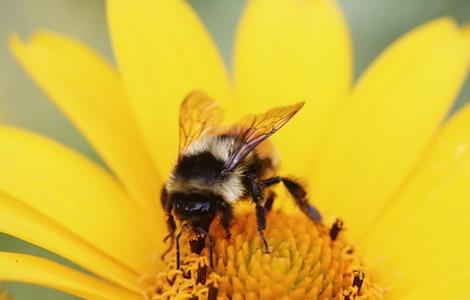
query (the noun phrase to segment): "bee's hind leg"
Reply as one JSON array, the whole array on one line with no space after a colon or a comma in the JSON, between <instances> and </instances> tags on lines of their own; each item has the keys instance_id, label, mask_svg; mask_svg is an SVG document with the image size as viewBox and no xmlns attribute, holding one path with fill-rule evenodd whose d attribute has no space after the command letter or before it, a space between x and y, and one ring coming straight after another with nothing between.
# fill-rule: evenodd
<instances>
[{"instance_id":1,"label":"bee's hind leg","mask_svg":"<svg viewBox=\"0 0 470 300\"><path fill-rule=\"evenodd\" d=\"M263 180L262 179L259 183L261 187L262 190L277 184L282 181L282 178L278 176L267 179ZM272 190L267 191L267 196L264 205L266 212L270 212L272 209L273 203L276 197L276 193Z\"/></svg>"},{"instance_id":2,"label":"bee's hind leg","mask_svg":"<svg viewBox=\"0 0 470 300\"><path fill-rule=\"evenodd\" d=\"M264 207L265 207L267 213L269 213L272 209L274 201L276 197L276 193L273 191L271 190L267 192L267 197L265 201Z\"/></svg>"},{"instance_id":3,"label":"bee's hind leg","mask_svg":"<svg viewBox=\"0 0 470 300\"><path fill-rule=\"evenodd\" d=\"M288 191L294 199L297 205L307 217L308 217L313 221L318 223L322 221L321 215L317 209L308 202L307 193L304 188L301 184L294 180L289 178L276 176L276 177L271 178L260 181L261 188L265 188L274 185L280 182L282 182ZM265 205L266 209L269 211L272 205L273 199L271 200L268 198Z\"/></svg>"},{"instance_id":4,"label":"bee's hind leg","mask_svg":"<svg viewBox=\"0 0 470 300\"><path fill-rule=\"evenodd\" d=\"M259 183L260 188L259 188L261 191L265 189L281 182L282 178L278 176L259 181L258 185ZM264 202L264 207L266 210L266 212L270 212L272 209L273 203L276 196L275 192L271 190L267 191L267 196Z\"/></svg>"},{"instance_id":5,"label":"bee's hind leg","mask_svg":"<svg viewBox=\"0 0 470 300\"><path fill-rule=\"evenodd\" d=\"M321 222L322 218L318 210L308 202L307 193L302 185L294 180L289 178L282 177L281 179L284 185L294 199L297 205L307 217L308 217L313 221L317 223Z\"/></svg>"}]
</instances>

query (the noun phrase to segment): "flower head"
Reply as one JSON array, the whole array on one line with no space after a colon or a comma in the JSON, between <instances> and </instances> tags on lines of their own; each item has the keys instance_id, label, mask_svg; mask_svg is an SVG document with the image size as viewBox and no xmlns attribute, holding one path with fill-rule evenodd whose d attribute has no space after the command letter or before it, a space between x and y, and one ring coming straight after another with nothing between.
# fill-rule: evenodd
<instances>
[{"instance_id":1,"label":"flower head","mask_svg":"<svg viewBox=\"0 0 470 300\"><path fill-rule=\"evenodd\" d=\"M206 297L311 299L408 299L469 297L465 287L470 259L467 249L470 163L470 108L466 108L442 125L465 77L470 59L470 30L447 19L435 20L410 32L386 49L352 87L350 38L338 7L332 0L254 0L247 3L237 34L232 83L206 30L184 0L108 0L107 7L109 27L118 69L87 47L68 38L48 32L37 32L27 43L13 35L10 45L19 62L79 129L106 163L108 172L72 150L36 134L5 126L0 126L0 230L50 250L83 267L85 273L42 258L16 253L0 253L0 279L47 285L88 299L185 299L199 295ZM159 258L164 251L165 219L157 196L177 155L177 111L185 95L198 88L220 101L234 117L301 100L306 101L305 110L273 139L280 151L284 174L304 177L313 203L325 216L324 224L311 224L279 190L274 210L268 216L267 237L272 253L262 254L252 211L237 212L230 239L225 238L217 222L210 228L216 236L216 265L211 269L206 252L196 256L185 248L181 271L174 268L174 253L163 260Z\"/></svg>"},{"instance_id":2,"label":"flower head","mask_svg":"<svg viewBox=\"0 0 470 300\"><path fill-rule=\"evenodd\" d=\"M207 260L207 251L204 256L190 255L186 257L181 270L176 270L171 262L170 270L145 279L153 283L147 291L148 299L157 299L172 296L176 298L193 297L210 298L209 293L224 299L230 297L234 299L279 299L283 298L302 299L343 299L347 298L382 299L383 294L382 287L377 283L373 273L366 273L365 267L355 252L354 246L345 237L344 232L333 235L331 230L320 224L315 224L302 216L289 216L282 212L278 211L270 214L268 220L270 225L267 232L271 249L269 256L263 253L256 228L256 217L251 213L238 215L232 228L233 240L225 240L221 225L216 223L216 252L217 262L212 273ZM174 256L169 261L174 263Z\"/></svg>"}]
</instances>

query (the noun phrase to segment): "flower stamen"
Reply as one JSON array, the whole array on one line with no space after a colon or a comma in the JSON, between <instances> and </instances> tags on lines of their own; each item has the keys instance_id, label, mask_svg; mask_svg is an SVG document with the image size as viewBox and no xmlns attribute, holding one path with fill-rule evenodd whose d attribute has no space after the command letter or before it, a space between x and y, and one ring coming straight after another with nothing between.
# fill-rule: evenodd
<instances>
[{"instance_id":1,"label":"flower stamen","mask_svg":"<svg viewBox=\"0 0 470 300\"><path fill-rule=\"evenodd\" d=\"M332 241L335 241L337 238L340 232L344 227L344 224L342 220L338 218L334 223L330 229L329 234Z\"/></svg>"},{"instance_id":2,"label":"flower stamen","mask_svg":"<svg viewBox=\"0 0 470 300\"><path fill-rule=\"evenodd\" d=\"M364 281L365 275L365 271L361 268L359 269L357 269L353 270L354 277L353 282L353 287L357 288L358 293L359 293L361 288Z\"/></svg>"}]
</instances>

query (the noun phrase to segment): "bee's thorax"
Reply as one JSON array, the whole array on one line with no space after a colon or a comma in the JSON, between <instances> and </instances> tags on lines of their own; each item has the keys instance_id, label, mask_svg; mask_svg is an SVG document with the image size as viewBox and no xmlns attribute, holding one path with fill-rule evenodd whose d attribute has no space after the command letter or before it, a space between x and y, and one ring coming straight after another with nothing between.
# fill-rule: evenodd
<instances>
[{"instance_id":1,"label":"bee's thorax","mask_svg":"<svg viewBox=\"0 0 470 300\"><path fill-rule=\"evenodd\" d=\"M234 138L229 136L207 136L194 142L188 148L180 157L167 183L166 187L169 192L192 193L207 193L220 195L226 202L233 203L239 199L244 197L246 193L243 183L243 179L245 164L241 164L234 172L222 177L222 172L225 162L228 157L230 148L234 141Z\"/></svg>"}]
</instances>

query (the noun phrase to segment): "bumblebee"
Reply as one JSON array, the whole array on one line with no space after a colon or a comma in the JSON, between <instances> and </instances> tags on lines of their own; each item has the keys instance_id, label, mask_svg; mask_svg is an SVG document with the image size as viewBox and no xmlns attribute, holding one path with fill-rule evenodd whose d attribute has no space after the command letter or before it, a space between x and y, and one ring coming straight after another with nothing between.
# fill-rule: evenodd
<instances>
[{"instance_id":1,"label":"bumblebee","mask_svg":"<svg viewBox=\"0 0 470 300\"><path fill-rule=\"evenodd\" d=\"M315 207L309 204L306 191L296 180L276 175L279 163L268 138L286 124L303 106L303 101L289 106L273 108L261 114L248 116L238 123L228 127L221 127L223 111L216 102L200 91L194 91L187 96L181 104L179 122L180 145L177 162L162 190L161 199L165 213L169 234L164 240L171 239L170 247L164 255L168 253L176 241L176 267L180 269L180 237L185 231L190 234L190 251L200 254L208 240L209 248L209 259L212 266L214 241L209 229L215 218L219 218L228 238L233 217L233 207L240 201L252 200L256 210L257 226L265 254L270 252L264 233L266 226L266 214L271 209L275 196L270 187L282 182L303 213L314 222L321 222L321 216Z\"/></svg>"}]
</instances>

